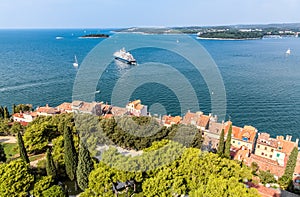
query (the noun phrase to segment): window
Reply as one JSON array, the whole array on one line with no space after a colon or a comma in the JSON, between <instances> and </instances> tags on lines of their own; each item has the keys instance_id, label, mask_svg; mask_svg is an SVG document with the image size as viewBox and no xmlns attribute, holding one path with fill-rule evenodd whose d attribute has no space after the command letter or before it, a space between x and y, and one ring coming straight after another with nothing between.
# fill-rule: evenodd
<instances>
[{"instance_id":1,"label":"window","mask_svg":"<svg viewBox=\"0 0 300 197\"><path fill-rule=\"evenodd\" d=\"M271 158L272 158L272 155L268 156Z\"/></svg>"},{"instance_id":2,"label":"window","mask_svg":"<svg viewBox=\"0 0 300 197\"><path fill-rule=\"evenodd\" d=\"M260 145L256 146L259 148L260 148Z\"/></svg>"},{"instance_id":3,"label":"window","mask_svg":"<svg viewBox=\"0 0 300 197\"><path fill-rule=\"evenodd\" d=\"M271 152L274 152L274 149L271 149Z\"/></svg>"},{"instance_id":4,"label":"window","mask_svg":"<svg viewBox=\"0 0 300 197\"><path fill-rule=\"evenodd\" d=\"M263 156L264 154L262 151L261 155Z\"/></svg>"},{"instance_id":5,"label":"window","mask_svg":"<svg viewBox=\"0 0 300 197\"><path fill-rule=\"evenodd\" d=\"M232 142L235 143L235 141Z\"/></svg>"},{"instance_id":6,"label":"window","mask_svg":"<svg viewBox=\"0 0 300 197\"><path fill-rule=\"evenodd\" d=\"M282 150L282 147L278 147L279 150Z\"/></svg>"},{"instance_id":7,"label":"window","mask_svg":"<svg viewBox=\"0 0 300 197\"><path fill-rule=\"evenodd\" d=\"M238 145L240 145L240 142L238 142Z\"/></svg>"},{"instance_id":8,"label":"window","mask_svg":"<svg viewBox=\"0 0 300 197\"><path fill-rule=\"evenodd\" d=\"M267 150L267 147L265 147L265 150Z\"/></svg>"},{"instance_id":9,"label":"window","mask_svg":"<svg viewBox=\"0 0 300 197\"><path fill-rule=\"evenodd\" d=\"M280 153L276 153L278 154L275 156L280 157Z\"/></svg>"}]
</instances>

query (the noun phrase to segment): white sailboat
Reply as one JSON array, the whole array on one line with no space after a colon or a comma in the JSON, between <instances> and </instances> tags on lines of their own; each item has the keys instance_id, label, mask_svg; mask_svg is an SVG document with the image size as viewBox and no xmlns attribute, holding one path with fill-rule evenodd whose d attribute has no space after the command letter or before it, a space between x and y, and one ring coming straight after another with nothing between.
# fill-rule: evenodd
<instances>
[{"instance_id":1,"label":"white sailboat","mask_svg":"<svg viewBox=\"0 0 300 197\"><path fill-rule=\"evenodd\" d=\"M286 55L290 55L291 53L291 49L290 48L286 51Z\"/></svg>"},{"instance_id":2,"label":"white sailboat","mask_svg":"<svg viewBox=\"0 0 300 197\"><path fill-rule=\"evenodd\" d=\"M78 63L76 55L74 57L75 60L73 64L74 67L78 67Z\"/></svg>"}]
</instances>

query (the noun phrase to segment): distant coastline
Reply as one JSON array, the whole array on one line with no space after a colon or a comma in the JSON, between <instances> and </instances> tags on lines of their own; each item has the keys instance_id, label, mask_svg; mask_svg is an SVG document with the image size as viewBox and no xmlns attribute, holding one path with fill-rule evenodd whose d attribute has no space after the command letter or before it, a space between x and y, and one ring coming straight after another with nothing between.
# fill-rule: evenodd
<instances>
[{"instance_id":1,"label":"distant coastline","mask_svg":"<svg viewBox=\"0 0 300 197\"><path fill-rule=\"evenodd\" d=\"M96 38L107 38L110 36L107 34L87 34L89 35L85 35L78 38L85 39L86 39L93 38L91 39Z\"/></svg>"}]
</instances>

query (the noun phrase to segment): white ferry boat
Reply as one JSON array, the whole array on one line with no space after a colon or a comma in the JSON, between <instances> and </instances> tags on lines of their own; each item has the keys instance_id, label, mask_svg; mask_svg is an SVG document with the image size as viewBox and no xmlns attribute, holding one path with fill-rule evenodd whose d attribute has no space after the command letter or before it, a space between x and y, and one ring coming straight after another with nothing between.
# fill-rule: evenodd
<instances>
[{"instance_id":1,"label":"white ferry boat","mask_svg":"<svg viewBox=\"0 0 300 197\"><path fill-rule=\"evenodd\" d=\"M134 57L133 58L132 54L126 51L125 48L122 48L122 49L118 51L113 54L116 60L118 60L128 64L136 65L136 61Z\"/></svg>"}]
</instances>

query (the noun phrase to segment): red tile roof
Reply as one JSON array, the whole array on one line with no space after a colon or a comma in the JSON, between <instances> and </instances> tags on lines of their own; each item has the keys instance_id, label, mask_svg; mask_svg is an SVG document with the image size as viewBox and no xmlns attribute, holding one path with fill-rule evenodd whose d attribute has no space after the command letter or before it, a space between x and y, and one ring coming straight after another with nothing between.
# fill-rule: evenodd
<instances>
[{"instance_id":1,"label":"red tile roof","mask_svg":"<svg viewBox=\"0 0 300 197\"><path fill-rule=\"evenodd\" d=\"M43 113L52 114L56 114L57 112L57 110L55 108L51 107L50 108L47 104L45 107L38 107L36 111L36 112Z\"/></svg>"},{"instance_id":2,"label":"red tile roof","mask_svg":"<svg viewBox=\"0 0 300 197\"><path fill-rule=\"evenodd\" d=\"M269 134L267 133L260 133L257 140L257 143L260 144L267 146L273 147L277 149L276 151L282 152L286 154L286 155L290 155L290 154L295 146L296 148L297 146L296 142L290 141L285 140L283 136L277 136L277 138L271 138ZM281 147L280 149L278 148Z\"/></svg>"},{"instance_id":3,"label":"red tile roof","mask_svg":"<svg viewBox=\"0 0 300 197\"><path fill-rule=\"evenodd\" d=\"M175 124L179 124L180 123L182 118L180 116L176 116L174 117L165 115L165 117L164 115L162 119L164 122L164 124L171 125L172 123Z\"/></svg>"},{"instance_id":4,"label":"red tile roof","mask_svg":"<svg viewBox=\"0 0 300 197\"><path fill-rule=\"evenodd\" d=\"M207 127L208 124L210 119L210 116L205 115L204 116L202 112L193 113L189 112L187 112L184 117L182 121L182 123L187 125L190 124L191 124L202 127Z\"/></svg>"},{"instance_id":5,"label":"red tile roof","mask_svg":"<svg viewBox=\"0 0 300 197\"><path fill-rule=\"evenodd\" d=\"M60 105L56 107L61 111L72 111L72 104L70 103L65 102Z\"/></svg>"},{"instance_id":6,"label":"red tile roof","mask_svg":"<svg viewBox=\"0 0 300 197\"><path fill-rule=\"evenodd\" d=\"M248 142L254 142L256 135L257 131L254 127L245 125L244 128L239 127L232 125L232 134L233 138L240 140L243 140L244 137L248 138ZM229 121L225 123L224 133L226 136L229 130L230 126L232 123L233 122Z\"/></svg>"},{"instance_id":7,"label":"red tile roof","mask_svg":"<svg viewBox=\"0 0 300 197\"><path fill-rule=\"evenodd\" d=\"M272 188L268 188L260 184L259 185L253 184L255 183L248 182L246 185L251 188L253 188L257 189L259 194L263 197L280 197L281 193L280 190L277 190Z\"/></svg>"}]
</instances>

